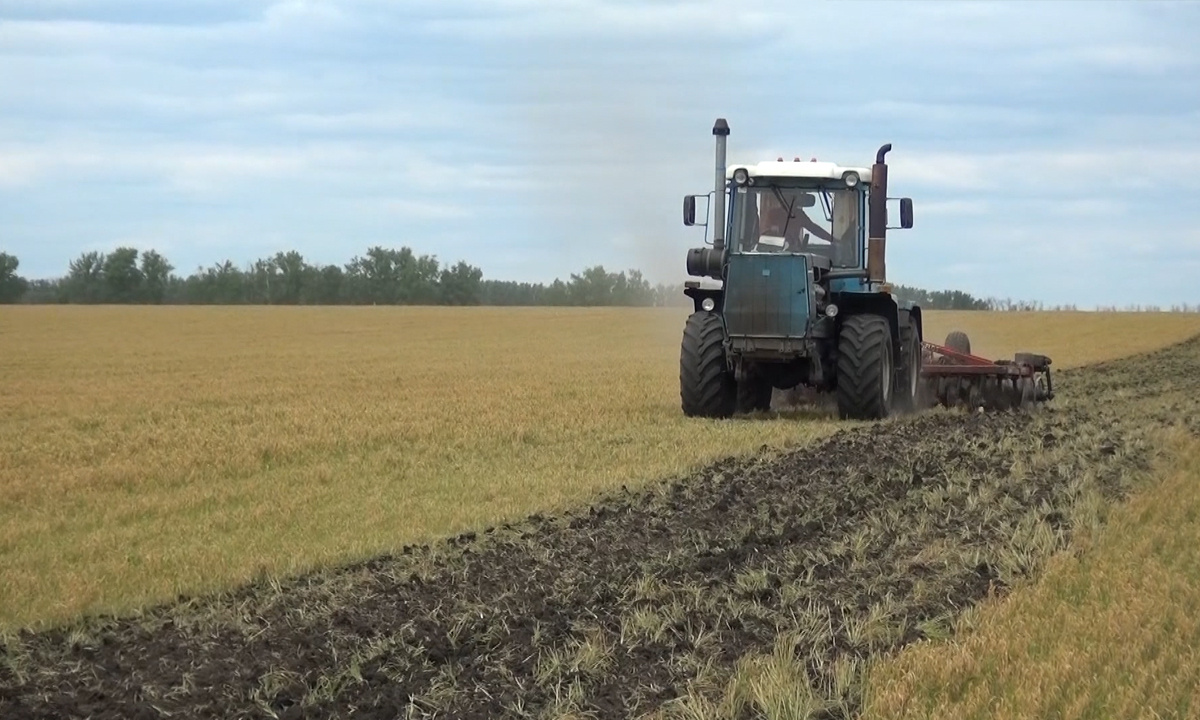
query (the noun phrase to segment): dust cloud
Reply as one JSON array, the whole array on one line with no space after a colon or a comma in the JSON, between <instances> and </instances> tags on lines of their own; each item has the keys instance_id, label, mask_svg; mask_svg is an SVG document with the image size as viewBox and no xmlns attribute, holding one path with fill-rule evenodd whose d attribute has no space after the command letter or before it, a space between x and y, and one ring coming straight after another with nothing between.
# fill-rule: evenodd
<instances>
[{"instance_id":1,"label":"dust cloud","mask_svg":"<svg viewBox=\"0 0 1200 720\"><path fill-rule=\"evenodd\" d=\"M631 57L544 43L533 51L540 58L535 67L522 74L516 91L522 100L517 118L532 162L542 180L541 200L534 209L542 233L549 232L559 241L559 262L576 270L600 263L610 271L637 269L652 283L679 283L686 279L685 252L703 243L704 229L682 226L682 197L688 193L707 193L712 183L712 149L711 124L717 113L695 98L701 80L689 72L682 80L642 51Z\"/></svg>"}]
</instances>

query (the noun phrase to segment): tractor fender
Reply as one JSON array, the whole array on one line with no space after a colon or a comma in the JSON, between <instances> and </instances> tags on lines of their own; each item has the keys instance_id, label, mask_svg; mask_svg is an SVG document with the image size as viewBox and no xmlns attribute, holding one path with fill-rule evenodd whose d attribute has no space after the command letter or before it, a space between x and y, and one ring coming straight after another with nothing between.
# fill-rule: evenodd
<instances>
[{"instance_id":1,"label":"tractor fender","mask_svg":"<svg viewBox=\"0 0 1200 720\"><path fill-rule=\"evenodd\" d=\"M882 293L863 293L851 292L835 294L834 300L839 310L838 316L839 320L862 314L874 314L885 318L888 322L895 349L899 353L900 333L899 309L895 300L890 294Z\"/></svg>"},{"instance_id":2,"label":"tractor fender","mask_svg":"<svg viewBox=\"0 0 1200 720\"><path fill-rule=\"evenodd\" d=\"M924 339L923 322L921 308L914 304L911 308L900 310L901 320L904 320L903 315L907 314L915 324L917 329L918 337Z\"/></svg>"},{"instance_id":3,"label":"tractor fender","mask_svg":"<svg viewBox=\"0 0 1200 720\"><path fill-rule=\"evenodd\" d=\"M685 287L684 294L693 299L694 305L694 309L697 313L705 310L701 307L704 299L709 298L713 299L715 306L715 311L721 310L724 288L689 287Z\"/></svg>"}]
</instances>

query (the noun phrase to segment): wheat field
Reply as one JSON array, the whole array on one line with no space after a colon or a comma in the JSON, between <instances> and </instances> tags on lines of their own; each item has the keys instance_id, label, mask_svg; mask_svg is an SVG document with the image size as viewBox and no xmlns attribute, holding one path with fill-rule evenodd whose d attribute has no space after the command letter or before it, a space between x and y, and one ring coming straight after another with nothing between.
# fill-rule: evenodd
<instances>
[{"instance_id":1,"label":"wheat field","mask_svg":"<svg viewBox=\"0 0 1200 720\"><path fill-rule=\"evenodd\" d=\"M685 314L678 309L145 307L14 307L0 314L0 627L45 625L88 612L117 611L248 580L386 552L431 538L584 501L602 491L686 471L715 458L804 443L843 427L821 412L800 412L720 422L682 418L678 402L678 342ZM937 341L952 327L969 331L977 352L999 356L1022 350L1046 352L1062 368L1163 346L1200 332L1200 317L1193 315L928 313L926 337Z\"/></svg>"},{"instance_id":2,"label":"wheat field","mask_svg":"<svg viewBox=\"0 0 1200 720\"><path fill-rule=\"evenodd\" d=\"M969 611L959 623L956 640L916 644L874 667L864 717L874 720L909 718L1068 718L1073 719L1195 717L1200 710L1200 564L1194 548L1200 539L1200 444L1192 433L1178 432L1166 439L1171 453L1159 470L1159 480L1116 510L1106 525L1079 540L1074 552L1056 555L1038 582L1026 585L1002 601L993 600Z\"/></svg>"}]
</instances>

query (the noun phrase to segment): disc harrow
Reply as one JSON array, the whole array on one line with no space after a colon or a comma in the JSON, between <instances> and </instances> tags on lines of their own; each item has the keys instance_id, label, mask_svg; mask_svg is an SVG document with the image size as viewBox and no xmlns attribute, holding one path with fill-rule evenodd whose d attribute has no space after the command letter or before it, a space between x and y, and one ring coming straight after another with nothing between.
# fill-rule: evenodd
<instances>
[{"instance_id":1,"label":"disc harrow","mask_svg":"<svg viewBox=\"0 0 1200 720\"><path fill-rule=\"evenodd\" d=\"M1031 407L1054 398L1050 369L1051 358L1033 353L1017 353L1012 360L991 360L971 354L969 340L965 333L956 331L949 334L944 345L922 342L923 359L922 375L927 404L938 404L950 407L965 407L969 409L1002 410Z\"/></svg>"}]
</instances>

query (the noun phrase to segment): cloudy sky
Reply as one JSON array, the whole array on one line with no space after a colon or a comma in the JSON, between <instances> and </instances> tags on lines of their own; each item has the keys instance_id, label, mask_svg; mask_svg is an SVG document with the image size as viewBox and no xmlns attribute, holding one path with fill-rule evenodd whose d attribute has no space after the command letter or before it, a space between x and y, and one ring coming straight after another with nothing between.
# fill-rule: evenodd
<instances>
[{"instance_id":1,"label":"cloudy sky","mask_svg":"<svg viewBox=\"0 0 1200 720\"><path fill-rule=\"evenodd\" d=\"M0 249L18 256L26 277L59 276L79 253L127 245L160 250L184 273L227 258L238 264L294 248L312 262L345 263L371 245L408 246L448 262L467 260L495 279L546 281L601 263L612 270L638 267L654 280L681 280L686 249L700 242L700 232L680 225L680 197L711 185L711 124L718 115L729 119L731 161L800 156L867 165L880 143L892 142L892 192L915 198L917 226L889 243L889 280L900 283L1055 303L1200 303L1200 4L1182 2L955 3L605 0L268 1L258 0L0 0Z\"/></svg>"}]
</instances>

